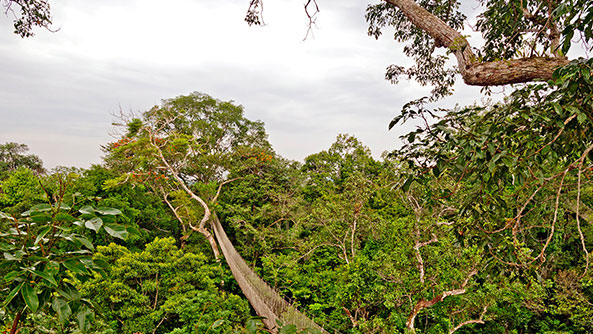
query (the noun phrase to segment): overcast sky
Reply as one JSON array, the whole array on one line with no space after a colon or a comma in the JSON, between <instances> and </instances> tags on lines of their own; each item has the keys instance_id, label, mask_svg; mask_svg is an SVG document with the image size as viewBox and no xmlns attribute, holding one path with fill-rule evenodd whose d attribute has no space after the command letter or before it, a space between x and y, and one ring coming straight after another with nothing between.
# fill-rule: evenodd
<instances>
[{"instance_id":1,"label":"overcast sky","mask_svg":"<svg viewBox=\"0 0 593 334\"><path fill-rule=\"evenodd\" d=\"M232 100L244 107L247 118L264 122L271 142L277 152L286 158L301 160L308 155L328 148L340 132L357 136L376 156L399 145L399 136L411 129L398 128L388 132L387 125L407 101L427 95L428 89L411 82L392 85L384 79L385 68L390 64L407 65L411 63L388 33L378 40L367 36L364 15L367 1L319 1L321 8L313 38L303 41L307 29L302 0L267 0L264 14L267 26L250 28L243 20L249 0L179 0L168 3L154 0L98 1L63 0L51 1L55 33L37 29L34 38L22 39L14 34L11 16L0 16L0 47L3 57L0 85L0 143L11 141L28 144L31 152L40 156L48 169L58 165L84 167L101 162L100 146L113 140L109 135L114 114L120 110L142 112L164 99L199 91L222 100ZM479 89L459 85L454 96L445 101L445 105L468 104L480 98Z\"/></svg>"}]
</instances>

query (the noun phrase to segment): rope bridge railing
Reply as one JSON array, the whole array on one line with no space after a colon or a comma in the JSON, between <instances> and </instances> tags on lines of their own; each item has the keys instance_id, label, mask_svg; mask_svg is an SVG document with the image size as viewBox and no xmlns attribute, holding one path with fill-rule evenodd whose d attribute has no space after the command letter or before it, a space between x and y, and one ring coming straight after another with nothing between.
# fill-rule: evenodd
<instances>
[{"instance_id":1,"label":"rope bridge railing","mask_svg":"<svg viewBox=\"0 0 593 334\"><path fill-rule=\"evenodd\" d=\"M236 281L254 309L259 316L264 318L263 321L267 328L276 334L277 330L277 320L285 325L292 324L296 326L299 330L306 329L316 330L322 333L328 333L313 321L300 312L283 298L251 269L236 250L228 238L217 217L214 214L211 220L214 232L220 247Z\"/></svg>"}]
</instances>

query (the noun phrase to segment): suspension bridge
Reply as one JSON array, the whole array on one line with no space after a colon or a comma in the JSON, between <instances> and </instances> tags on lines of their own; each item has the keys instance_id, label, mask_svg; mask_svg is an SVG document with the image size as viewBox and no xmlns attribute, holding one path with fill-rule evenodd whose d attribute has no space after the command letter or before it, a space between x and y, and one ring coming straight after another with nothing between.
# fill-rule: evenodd
<instances>
[{"instance_id":1,"label":"suspension bridge","mask_svg":"<svg viewBox=\"0 0 593 334\"><path fill-rule=\"evenodd\" d=\"M278 333L278 323L285 325L291 324L296 326L299 331L307 329L314 333L329 333L302 313L284 299L270 286L257 275L247 264L236 250L226 234L218 218L213 214L211 221L214 232L220 248L231 270L234 277L242 291L249 301L251 305L258 315L263 318L264 325L273 333Z\"/></svg>"}]
</instances>

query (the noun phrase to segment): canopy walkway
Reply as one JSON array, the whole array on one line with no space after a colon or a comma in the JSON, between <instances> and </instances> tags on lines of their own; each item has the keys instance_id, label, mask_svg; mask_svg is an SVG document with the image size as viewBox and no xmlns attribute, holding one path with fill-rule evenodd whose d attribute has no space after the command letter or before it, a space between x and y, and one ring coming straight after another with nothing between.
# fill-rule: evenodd
<instances>
[{"instance_id":1,"label":"canopy walkway","mask_svg":"<svg viewBox=\"0 0 593 334\"><path fill-rule=\"evenodd\" d=\"M283 298L251 269L236 250L226 234L216 215L213 215L211 220L213 229L218 243L235 279L238 283L243 293L247 298L259 317L264 317L263 321L266 327L274 333L278 333L277 321L285 325L292 324L296 326L299 330L306 329L310 329L314 332L328 333L313 321L300 312Z\"/></svg>"}]
</instances>

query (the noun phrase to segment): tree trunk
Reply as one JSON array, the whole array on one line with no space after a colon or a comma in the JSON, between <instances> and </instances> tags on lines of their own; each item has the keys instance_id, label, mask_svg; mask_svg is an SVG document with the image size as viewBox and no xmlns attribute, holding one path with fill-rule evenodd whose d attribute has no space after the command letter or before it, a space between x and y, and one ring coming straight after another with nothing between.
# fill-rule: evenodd
<instances>
[{"instance_id":1,"label":"tree trunk","mask_svg":"<svg viewBox=\"0 0 593 334\"><path fill-rule=\"evenodd\" d=\"M566 58L554 57L538 57L486 62L478 62L467 40L460 33L449 26L439 18L429 12L412 0L384 0L395 6L418 28L429 34L435 41L436 47L447 47L454 53L464 82L469 85L484 86L501 85L551 79L553 71L557 68L565 65L569 62Z\"/></svg>"}]
</instances>

